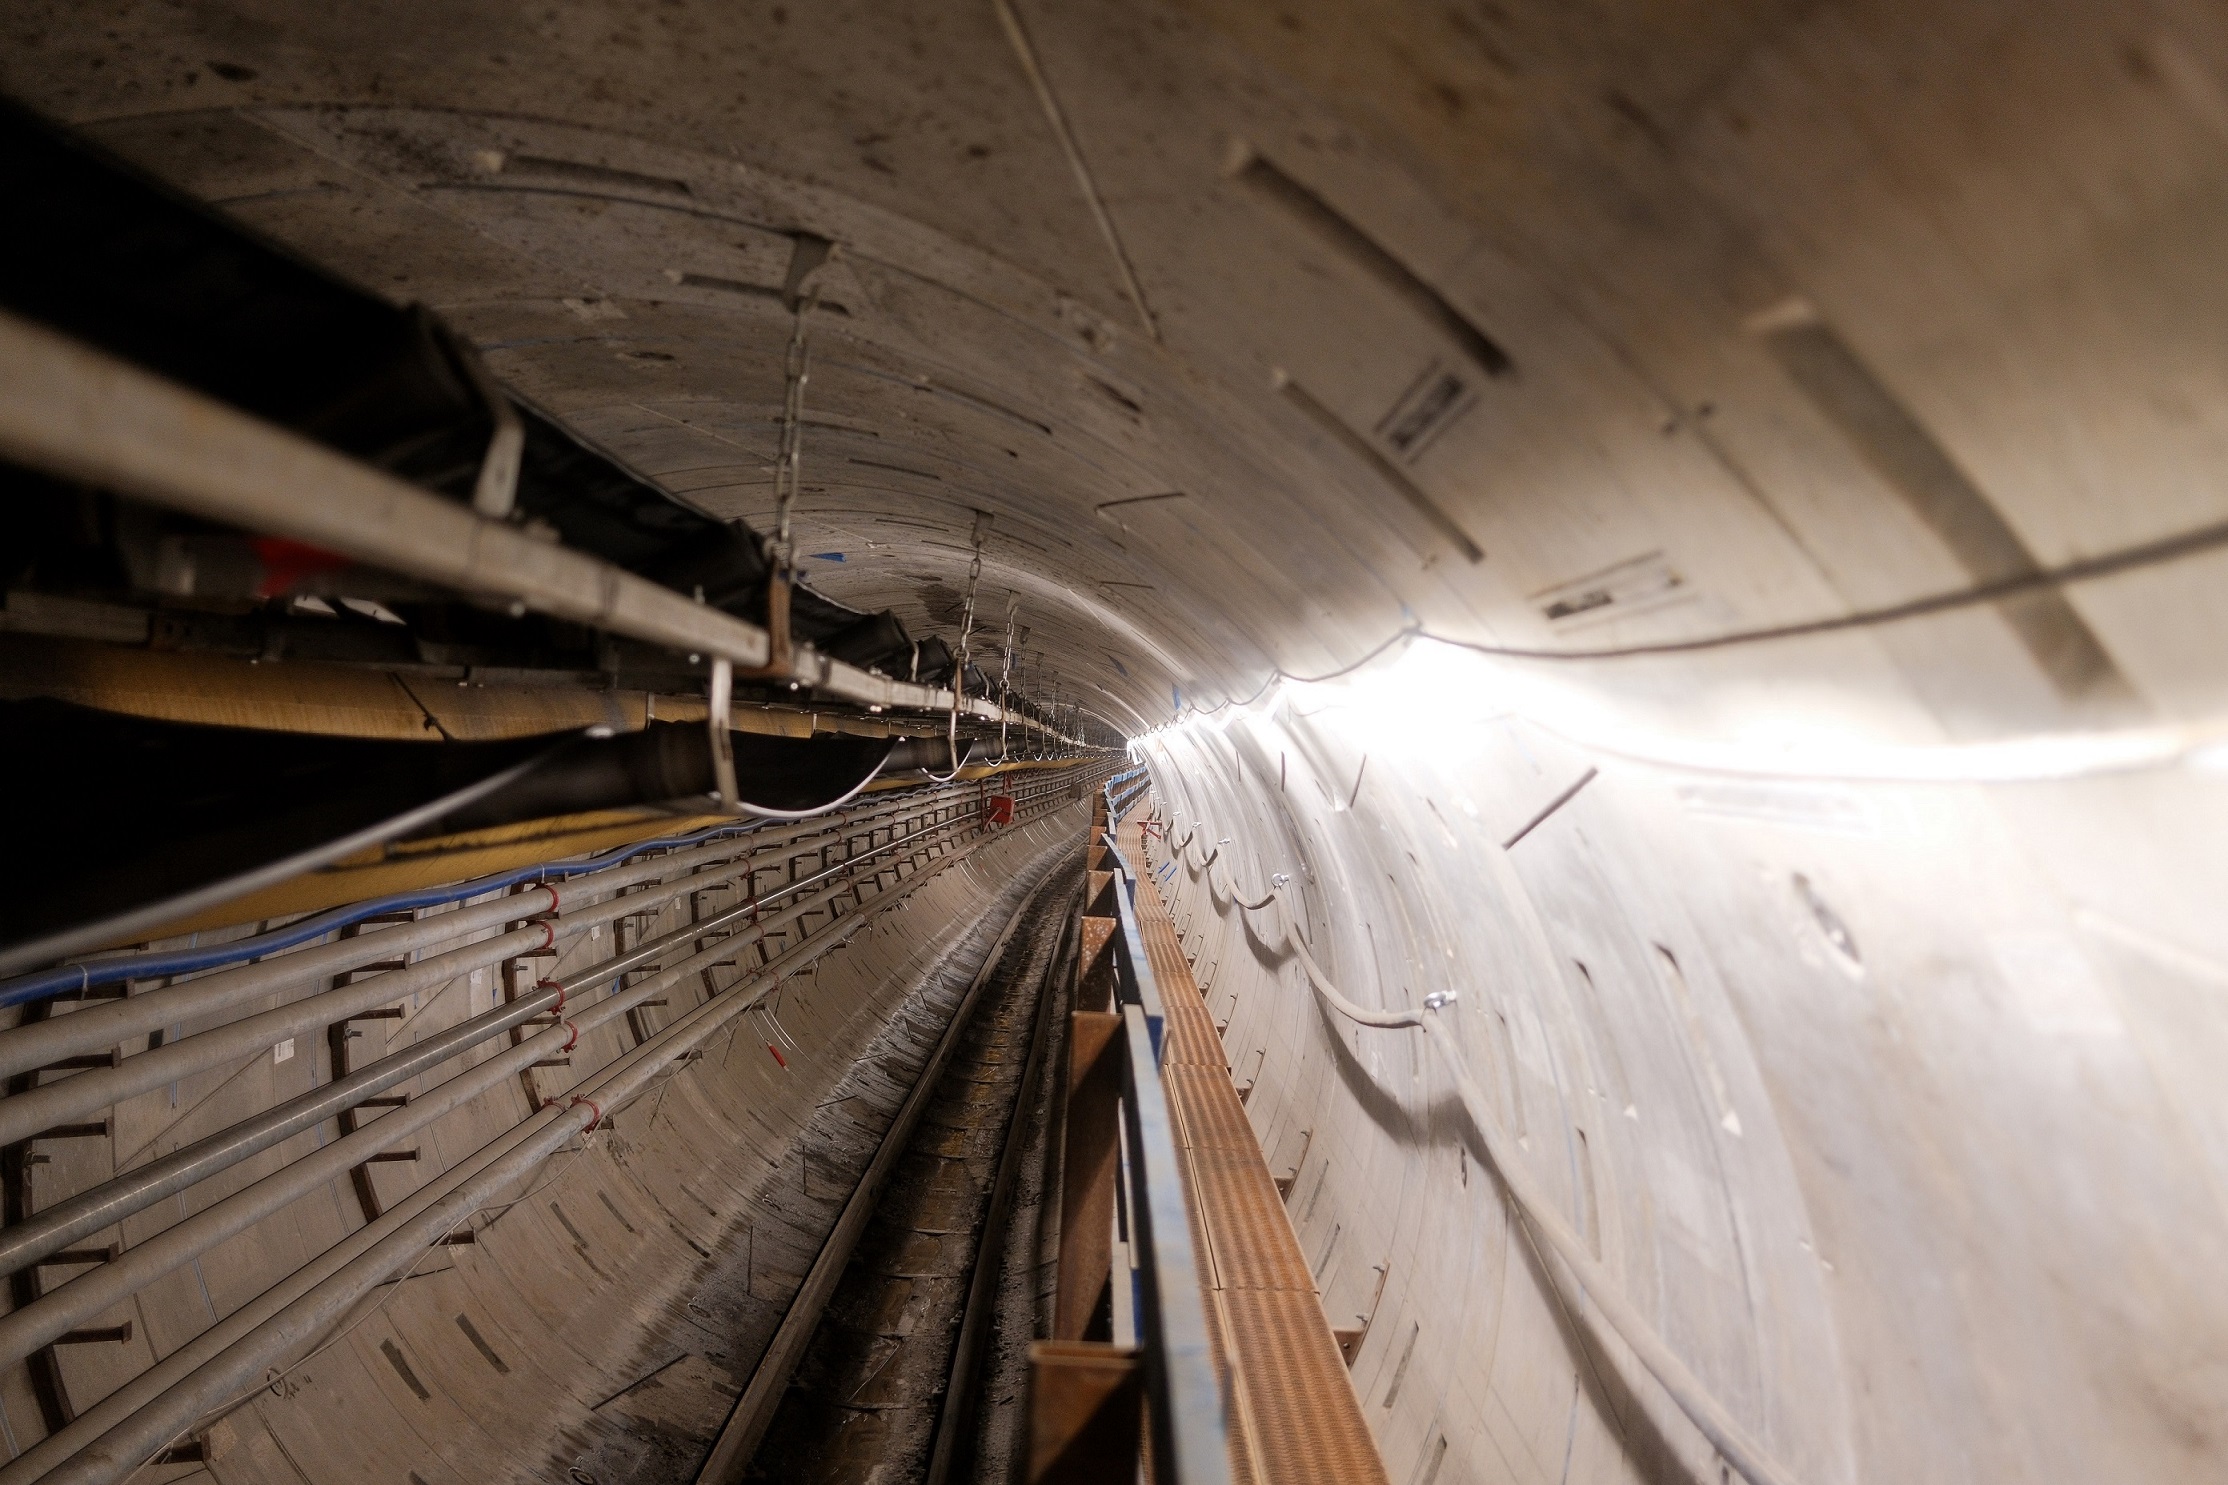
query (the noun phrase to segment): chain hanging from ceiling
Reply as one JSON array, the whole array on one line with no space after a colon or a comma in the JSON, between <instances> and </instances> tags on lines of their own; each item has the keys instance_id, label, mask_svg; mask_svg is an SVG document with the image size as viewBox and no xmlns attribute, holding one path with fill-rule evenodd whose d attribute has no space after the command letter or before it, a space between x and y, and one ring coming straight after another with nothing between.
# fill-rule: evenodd
<instances>
[{"instance_id":1,"label":"chain hanging from ceiling","mask_svg":"<svg viewBox=\"0 0 2228 1485\"><path fill-rule=\"evenodd\" d=\"M768 579L767 624L772 645L768 670L779 673L787 670L791 656L789 616L790 590L796 576L794 510L800 492L804 393L810 376L809 319L818 302L818 286L795 301L793 327L785 361L785 391L780 441L775 468L775 528L772 543L773 570Z\"/></svg>"},{"instance_id":2,"label":"chain hanging from ceiling","mask_svg":"<svg viewBox=\"0 0 2228 1485\"><path fill-rule=\"evenodd\" d=\"M785 362L785 396L779 448L775 470L775 518L774 553L777 574L786 581L795 576L794 509L800 486L804 395L810 374L809 318L818 301L817 287L796 302L792 331Z\"/></svg>"},{"instance_id":3,"label":"chain hanging from ceiling","mask_svg":"<svg viewBox=\"0 0 2228 1485\"><path fill-rule=\"evenodd\" d=\"M977 510L971 534L972 553L963 608L962 632L950 682L950 704L947 739L951 757L951 771L945 778L956 775L960 765L957 737L957 719L965 696L966 676L971 657L971 642L979 582L983 564L983 548L986 531L994 518L989 513Z\"/></svg>"},{"instance_id":4,"label":"chain hanging from ceiling","mask_svg":"<svg viewBox=\"0 0 2228 1485\"><path fill-rule=\"evenodd\" d=\"M1000 729L1000 761L1005 761L1009 755L1008 738L1008 723L1011 707L1011 683L1015 637L1015 623L1018 605L1018 594L1009 595L1006 619L1006 633L1002 651L1001 673L999 683Z\"/></svg>"}]
</instances>

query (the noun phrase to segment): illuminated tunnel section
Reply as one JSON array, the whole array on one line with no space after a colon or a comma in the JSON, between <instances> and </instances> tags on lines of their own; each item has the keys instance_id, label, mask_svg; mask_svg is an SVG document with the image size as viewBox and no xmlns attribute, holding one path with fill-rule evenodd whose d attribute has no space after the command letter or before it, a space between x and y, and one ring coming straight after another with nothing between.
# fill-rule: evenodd
<instances>
[{"instance_id":1,"label":"illuminated tunnel section","mask_svg":"<svg viewBox=\"0 0 2228 1485\"><path fill-rule=\"evenodd\" d=\"M789 527L811 642L856 648L852 691L739 672L753 729L797 740L902 736L908 785L937 779L964 724L989 758L1001 729L917 703L971 664L1027 754L1090 743L1090 789L1127 754L1151 779L1139 867L1164 896L1391 1482L1767 1482L1696 1423L1716 1408L1792 1482L2217 1480L2228 1457L2228 663L2228 22L2198 3L1593 5L1352 3L572 4L524 14L456 4L37 4L6 21L0 95L422 333L456 385L402 381L474 451L508 398L536 499L499 519L742 621L770 613L763 537ZM142 1478L271 1482L690 1479L772 1321L749 1275L767 1168L795 1171L823 1099L895 1096L873 1070L921 1005L947 1006L1028 892L1073 868L1087 794L1023 777L1016 828L932 883L818 978L795 1019L744 1036L732 1072L704 1057L685 1127L635 1133L510 1223L532 1239L510 1262L458 1248L380 1349L375 1324ZM386 570L218 569L244 533L134 490L89 521L24 517L0 632L1 703L421 748L705 722L712 668L692 646L561 624ZM320 1215L269 1220L86 1323L104 1336L0 1369L10 1456L66 1425L54 1397L100 1398L366 1219L344 1179ZM22 1179L11 1217L126 1168L179 1129L153 1084ZM483 497L447 442L376 445L389 402L373 418L289 427L457 507ZM214 1074L196 1118L246 1117L289 1071L265 1054ZM521 856L301 898L279 918L527 867ZM652 1281L568 1290L567 1263L637 1241ZM673 537L653 553L580 514L624 509ZM597 818L566 841L615 850L651 827ZM44 467L20 507L88 495ZM808 1223L765 1250L800 1278ZM213 279L162 291L204 310L229 290ZM8 314L58 323L16 276Z\"/></svg>"}]
</instances>

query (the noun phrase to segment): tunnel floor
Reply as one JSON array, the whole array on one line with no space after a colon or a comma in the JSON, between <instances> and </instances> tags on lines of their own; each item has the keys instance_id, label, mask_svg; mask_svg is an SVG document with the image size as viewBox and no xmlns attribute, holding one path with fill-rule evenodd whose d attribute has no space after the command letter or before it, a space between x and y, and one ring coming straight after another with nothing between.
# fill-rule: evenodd
<instances>
[{"instance_id":1,"label":"tunnel floor","mask_svg":"<svg viewBox=\"0 0 2228 1485\"><path fill-rule=\"evenodd\" d=\"M746 1477L795 1485L884 1485L928 1479L974 1274L992 1215L993 1191L1010 1136L1028 1143L1035 1117L1014 1118L1016 1100L1044 1088L1049 1057L1037 1031L1050 1010L1053 975L1079 874L1072 866L1050 872L992 970L957 1046L830 1301ZM1002 1367L992 1378L980 1423L970 1406L953 1417L955 1448L948 1479L1002 1479L1019 1413ZM1034 1266L1034 1222L1013 1220L1010 1207L1001 1222L1000 1270L1018 1272ZM993 1282L989 1309L1019 1310L1001 1330L1030 1334L1026 1285Z\"/></svg>"}]
</instances>

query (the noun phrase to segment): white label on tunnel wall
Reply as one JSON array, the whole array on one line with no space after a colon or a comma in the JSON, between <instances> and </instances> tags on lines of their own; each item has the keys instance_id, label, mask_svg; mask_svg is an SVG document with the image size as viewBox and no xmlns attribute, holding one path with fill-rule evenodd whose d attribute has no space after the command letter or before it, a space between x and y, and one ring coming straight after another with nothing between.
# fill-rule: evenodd
<instances>
[{"instance_id":1,"label":"white label on tunnel wall","mask_svg":"<svg viewBox=\"0 0 2228 1485\"><path fill-rule=\"evenodd\" d=\"M1793 786L1745 781L1711 781L1677 786L1676 795L1689 811L1707 816L1753 820L1805 831L1862 838L1876 838L1880 833L1879 814L1871 802L1846 789Z\"/></svg>"},{"instance_id":2,"label":"white label on tunnel wall","mask_svg":"<svg viewBox=\"0 0 2228 1485\"><path fill-rule=\"evenodd\" d=\"M2124 1024L2077 945L2067 935L2046 931L2012 931L1990 935L1988 942L1998 968L2008 985L2010 1005L2023 1015L2033 1030L2048 1035L2099 1037L2125 1035Z\"/></svg>"},{"instance_id":3,"label":"white label on tunnel wall","mask_svg":"<svg viewBox=\"0 0 2228 1485\"><path fill-rule=\"evenodd\" d=\"M293 1038L288 1038L275 1044L272 1050L274 1064L282 1063L292 1059L295 1054L295 1042Z\"/></svg>"}]
</instances>

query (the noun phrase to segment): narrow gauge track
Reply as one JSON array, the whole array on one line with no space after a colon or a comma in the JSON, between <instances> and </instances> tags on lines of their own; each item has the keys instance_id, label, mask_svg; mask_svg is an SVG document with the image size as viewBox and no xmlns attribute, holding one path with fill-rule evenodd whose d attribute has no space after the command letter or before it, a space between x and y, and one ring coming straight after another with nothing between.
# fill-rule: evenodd
<instances>
[{"instance_id":1,"label":"narrow gauge track","mask_svg":"<svg viewBox=\"0 0 2228 1485\"><path fill-rule=\"evenodd\" d=\"M834 1485L965 1477L975 1443L974 1388L1004 1271L1006 1226L1029 1121L1050 1055L1053 989L1068 950L1080 861L1053 869L1009 921L877 1151L699 1478L707 1485L759 1480Z\"/></svg>"}]
</instances>

